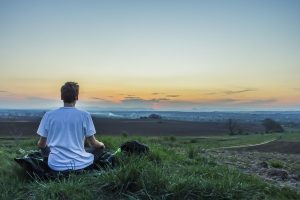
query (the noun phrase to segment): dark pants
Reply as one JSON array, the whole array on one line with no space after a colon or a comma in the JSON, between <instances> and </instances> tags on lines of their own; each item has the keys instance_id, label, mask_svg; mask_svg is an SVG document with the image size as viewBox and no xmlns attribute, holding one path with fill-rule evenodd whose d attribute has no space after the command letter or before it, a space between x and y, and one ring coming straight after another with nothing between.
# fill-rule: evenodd
<instances>
[{"instance_id":1,"label":"dark pants","mask_svg":"<svg viewBox=\"0 0 300 200\"><path fill-rule=\"evenodd\" d=\"M102 165L101 158L105 152L104 151L102 148L96 148L89 147L85 148L85 151L94 155L94 160L92 164L80 170L91 170L96 169L96 170L100 169L101 163ZM46 162L47 162L50 151L50 148L48 147L44 147L46 148L41 148L41 152L43 157L44 157Z\"/></svg>"},{"instance_id":2,"label":"dark pants","mask_svg":"<svg viewBox=\"0 0 300 200\"><path fill-rule=\"evenodd\" d=\"M90 153L94 155L94 160L92 164L85 168L83 168L89 170L94 169L98 170L99 168L100 160L102 159L100 159L103 155L105 153L103 149L104 148L96 148L89 147L85 148L86 152Z\"/></svg>"}]
</instances>

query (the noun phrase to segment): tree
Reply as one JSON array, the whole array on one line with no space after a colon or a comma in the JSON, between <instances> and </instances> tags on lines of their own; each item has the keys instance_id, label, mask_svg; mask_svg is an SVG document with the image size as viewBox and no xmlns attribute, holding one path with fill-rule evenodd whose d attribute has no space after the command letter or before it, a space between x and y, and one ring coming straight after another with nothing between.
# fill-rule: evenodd
<instances>
[{"instance_id":1,"label":"tree","mask_svg":"<svg viewBox=\"0 0 300 200\"><path fill-rule=\"evenodd\" d=\"M226 125L229 131L229 135L235 135L237 131L238 126L237 122L232 119L228 119L227 124Z\"/></svg>"},{"instance_id":2,"label":"tree","mask_svg":"<svg viewBox=\"0 0 300 200\"><path fill-rule=\"evenodd\" d=\"M236 120L232 119L228 119L227 123L226 121L226 126L229 131L229 135L235 135L239 134L240 135L244 134L244 130L242 126L242 124L238 123Z\"/></svg>"},{"instance_id":3,"label":"tree","mask_svg":"<svg viewBox=\"0 0 300 200\"><path fill-rule=\"evenodd\" d=\"M264 125L265 131L266 132L268 133L273 132L284 132L284 130L282 126L277 122L272 119L268 118L264 119L262 122L263 127Z\"/></svg>"},{"instance_id":4,"label":"tree","mask_svg":"<svg viewBox=\"0 0 300 200\"><path fill-rule=\"evenodd\" d=\"M162 117L160 115L156 114L151 114L147 117L150 119L162 119Z\"/></svg>"}]
</instances>

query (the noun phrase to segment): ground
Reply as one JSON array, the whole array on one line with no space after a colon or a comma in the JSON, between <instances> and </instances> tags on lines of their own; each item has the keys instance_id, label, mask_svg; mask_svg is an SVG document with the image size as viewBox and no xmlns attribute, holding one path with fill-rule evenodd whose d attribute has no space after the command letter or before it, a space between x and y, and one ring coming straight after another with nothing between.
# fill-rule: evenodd
<instances>
[{"instance_id":1,"label":"ground","mask_svg":"<svg viewBox=\"0 0 300 200\"><path fill-rule=\"evenodd\" d=\"M99 138L106 144L108 150L115 151L122 142L130 140L137 140L149 145L151 151L148 155L140 156L132 156L118 155L119 164L115 169L78 175L72 175L65 179L48 181L30 180L22 169L13 161L14 157L22 156L26 151L35 149L37 138L16 139L17 137L0 139L0 199L300 199L299 186L299 155L292 147L289 151L281 152L281 144L288 142L294 142L297 146L300 141L300 133L287 133L285 134L259 134L238 136L184 137L167 136L163 137L129 136L107 136ZM273 140L275 141L263 145L248 147L247 146ZM245 147L234 148L230 147L243 145ZM274 170L280 170L279 176Z\"/></svg>"},{"instance_id":2,"label":"ground","mask_svg":"<svg viewBox=\"0 0 300 200\"><path fill-rule=\"evenodd\" d=\"M129 135L156 136L181 136L185 135L194 136L219 135L223 135L228 133L228 126L226 122L208 122L186 121L167 120L163 119L156 120L150 119L120 119L102 118L94 117L93 121L98 134L105 135L113 136L118 136L122 133L126 133ZM34 118L22 117L18 119L0 119L0 136L8 136L6 135L15 136L15 135L28 137L35 135L37 128L41 119L39 118ZM244 132L245 133L252 133L264 131L259 123L241 123L240 125Z\"/></svg>"}]
</instances>

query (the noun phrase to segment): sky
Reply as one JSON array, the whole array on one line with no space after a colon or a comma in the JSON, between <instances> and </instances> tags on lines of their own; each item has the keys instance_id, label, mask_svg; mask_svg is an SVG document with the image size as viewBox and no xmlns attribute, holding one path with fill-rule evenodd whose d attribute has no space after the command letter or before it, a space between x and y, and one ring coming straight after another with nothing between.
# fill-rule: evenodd
<instances>
[{"instance_id":1,"label":"sky","mask_svg":"<svg viewBox=\"0 0 300 200\"><path fill-rule=\"evenodd\" d=\"M77 81L80 86L79 107L89 109L112 110L161 110L194 111L300 110L300 0L253 0L249 1L231 0L198 0L166 1L156 0L146 1L135 0L87 1L55 0L48 1L26 0L0 0L0 108L54 108L62 105L60 98L60 87L67 81Z\"/></svg>"}]
</instances>

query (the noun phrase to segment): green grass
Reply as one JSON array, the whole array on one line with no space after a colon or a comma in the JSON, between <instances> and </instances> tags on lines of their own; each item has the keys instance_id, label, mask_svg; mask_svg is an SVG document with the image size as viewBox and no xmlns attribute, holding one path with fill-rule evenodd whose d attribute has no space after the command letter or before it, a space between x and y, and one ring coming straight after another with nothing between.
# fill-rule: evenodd
<instances>
[{"instance_id":1,"label":"green grass","mask_svg":"<svg viewBox=\"0 0 300 200\"><path fill-rule=\"evenodd\" d=\"M300 141L300 133L298 132L295 132L291 133L286 133L278 134L279 137L281 141L285 141L298 142Z\"/></svg>"},{"instance_id":2,"label":"green grass","mask_svg":"<svg viewBox=\"0 0 300 200\"><path fill-rule=\"evenodd\" d=\"M284 168L284 163L278 160L274 159L268 161L271 166L275 168Z\"/></svg>"},{"instance_id":3,"label":"green grass","mask_svg":"<svg viewBox=\"0 0 300 200\"><path fill-rule=\"evenodd\" d=\"M188 137L184 137L177 141L179 143L183 143L188 145L190 144L194 144L204 149L218 148L223 147L227 147L237 145L254 144L273 139L278 137L278 135L276 134L259 134L257 135L251 135L231 136L220 136L222 137L217 136L213 137L201 137L197 138L193 137L194 138ZM174 146L174 141L167 140L163 142L163 144L170 145L172 142ZM160 140L160 138L157 139Z\"/></svg>"},{"instance_id":4,"label":"green grass","mask_svg":"<svg viewBox=\"0 0 300 200\"><path fill-rule=\"evenodd\" d=\"M279 188L272 185L255 176L247 175L226 166L216 164L215 160L203 157L201 149L212 148L244 144L250 144L265 141L278 135L263 134L265 135L233 136L228 136L211 138L181 137L134 137L130 136L110 137L106 136L100 138L111 151L116 150L121 143L128 140L138 140L149 145L151 150L150 154L143 156L134 156L128 157L122 154L118 158L119 162L118 167L112 170L103 171L78 175L70 175L70 177L58 180L46 181L32 181L25 176L23 171L12 159L23 154L19 150L19 148L26 150L34 149L37 141L36 139L29 139L16 142L9 139L0 139L0 199L104 199L300 199L300 194L289 188ZM297 136L285 136L288 138L294 138Z\"/></svg>"}]
</instances>

